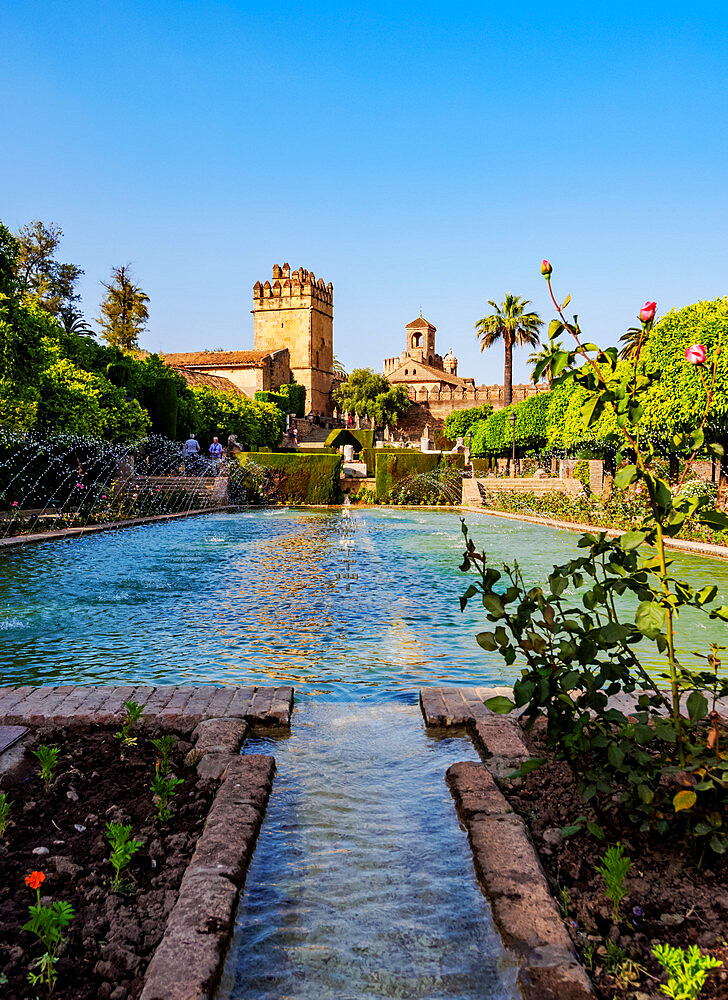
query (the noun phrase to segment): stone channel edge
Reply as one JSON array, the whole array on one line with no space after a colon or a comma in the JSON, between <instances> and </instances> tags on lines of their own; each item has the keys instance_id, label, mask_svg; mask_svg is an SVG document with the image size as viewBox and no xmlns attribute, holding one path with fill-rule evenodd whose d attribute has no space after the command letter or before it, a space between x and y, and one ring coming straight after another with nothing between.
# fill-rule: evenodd
<instances>
[{"instance_id":1,"label":"stone channel edge","mask_svg":"<svg viewBox=\"0 0 728 1000\"><path fill-rule=\"evenodd\" d=\"M587 973L579 961L554 900L536 850L523 820L513 812L499 786L530 755L515 720L491 713L484 705L485 698L511 691L503 688L421 688L420 707L427 727L467 727L486 763L466 762L452 764L445 776L472 850L475 870L491 906L494 922L506 946L519 960L518 984L525 1000L594 1000L595 994Z\"/></svg>"},{"instance_id":2,"label":"stone channel edge","mask_svg":"<svg viewBox=\"0 0 728 1000\"><path fill-rule=\"evenodd\" d=\"M146 725L171 729L192 730L193 747L186 756L186 764L196 766L200 779L220 782L190 862L187 867L161 939L147 967L140 1000L211 1000L219 983L233 929L238 904L272 787L275 769L274 757L254 754L241 755L240 751L251 724L279 727L289 727L293 701L293 688L237 688L162 686L63 686L45 687L0 687L0 725L78 725L119 723L126 699L144 699Z\"/></svg>"}]
</instances>

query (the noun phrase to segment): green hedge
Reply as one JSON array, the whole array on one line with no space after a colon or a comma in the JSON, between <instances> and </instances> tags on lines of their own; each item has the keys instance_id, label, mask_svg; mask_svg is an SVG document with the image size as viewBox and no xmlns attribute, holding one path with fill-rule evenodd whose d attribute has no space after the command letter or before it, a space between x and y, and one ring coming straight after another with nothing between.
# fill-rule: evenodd
<instances>
[{"instance_id":1,"label":"green hedge","mask_svg":"<svg viewBox=\"0 0 728 1000\"><path fill-rule=\"evenodd\" d=\"M434 472L438 467L440 455L401 449L393 452L379 452L376 457L376 493L378 501L383 501L388 499L393 488L395 488L405 479L416 474Z\"/></svg>"},{"instance_id":2,"label":"green hedge","mask_svg":"<svg viewBox=\"0 0 728 1000\"><path fill-rule=\"evenodd\" d=\"M497 458L471 458L471 462L473 469L474 475L480 476L493 470L497 469Z\"/></svg>"},{"instance_id":3,"label":"green hedge","mask_svg":"<svg viewBox=\"0 0 728 1000\"><path fill-rule=\"evenodd\" d=\"M346 444L352 444L356 452L366 449L373 449L375 432L371 429L367 430L348 428L338 428L331 431L324 443L328 446L336 448Z\"/></svg>"},{"instance_id":4,"label":"green hedge","mask_svg":"<svg viewBox=\"0 0 728 1000\"><path fill-rule=\"evenodd\" d=\"M367 467L367 477L374 477L376 473L376 456L383 454L402 453L402 449L392 448L385 448L379 449L371 447L362 449L361 461L365 462Z\"/></svg>"},{"instance_id":5,"label":"green hedge","mask_svg":"<svg viewBox=\"0 0 728 1000\"><path fill-rule=\"evenodd\" d=\"M303 417L305 413L306 390L304 386L294 383L281 385L276 392L259 390L254 393L254 400L260 402L272 402L286 413L293 413L298 417Z\"/></svg>"},{"instance_id":6,"label":"green hedge","mask_svg":"<svg viewBox=\"0 0 728 1000\"><path fill-rule=\"evenodd\" d=\"M320 454L245 452L236 457L240 465L250 462L264 471L271 486L266 498L275 502L315 504L332 504L340 502L340 481L342 461L340 454Z\"/></svg>"}]
</instances>

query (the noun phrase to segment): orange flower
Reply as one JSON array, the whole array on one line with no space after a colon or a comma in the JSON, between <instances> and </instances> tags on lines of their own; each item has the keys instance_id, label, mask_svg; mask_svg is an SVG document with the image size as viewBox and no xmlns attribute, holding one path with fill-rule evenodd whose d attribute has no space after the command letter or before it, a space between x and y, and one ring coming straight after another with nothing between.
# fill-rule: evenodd
<instances>
[{"instance_id":1,"label":"orange flower","mask_svg":"<svg viewBox=\"0 0 728 1000\"><path fill-rule=\"evenodd\" d=\"M25 883L31 888L37 890L45 879L45 874L39 871L35 871L25 877Z\"/></svg>"}]
</instances>

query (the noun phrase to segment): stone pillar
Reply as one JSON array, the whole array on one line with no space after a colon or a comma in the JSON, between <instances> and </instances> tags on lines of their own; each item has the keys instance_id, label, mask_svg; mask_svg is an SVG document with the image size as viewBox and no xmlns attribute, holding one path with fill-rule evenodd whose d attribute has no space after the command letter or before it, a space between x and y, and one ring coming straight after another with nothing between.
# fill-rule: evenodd
<instances>
[{"instance_id":1,"label":"stone pillar","mask_svg":"<svg viewBox=\"0 0 728 1000\"><path fill-rule=\"evenodd\" d=\"M597 496L602 496L606 484L605 482L603 460L588 460L589 472L589 485L592 493Z\"/></svg>"}]
</instances>

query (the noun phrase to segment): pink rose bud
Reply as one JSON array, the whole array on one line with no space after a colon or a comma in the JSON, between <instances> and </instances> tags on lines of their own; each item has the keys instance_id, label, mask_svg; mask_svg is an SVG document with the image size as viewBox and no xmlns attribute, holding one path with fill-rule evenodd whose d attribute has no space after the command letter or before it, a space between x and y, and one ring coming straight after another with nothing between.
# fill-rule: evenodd
<instances>
[{"instance_id":1,"label":"pink rose bud","mask_svg":"<svg viewBox=\"0 0 728 1000\"><path fill-rule=\"evenodd\" d=\"M541 272L548 280L552 272L552 266L548 260L544 259L541 265Z\"/></svg>"},{"instance_id":2,"label":"pink rose bud","mask_svg":"<svg viewBox=\"0 0 728 1000\"><path fill-rule=\"evenodd\" d=\"M705 346L701 344L693 344L685 352L685 357L688 362L694 365L699 365L705 363L707 354Z\"/></svg>"},{"instance_id":3,"label":"pink rose bud","mask_svg":"<svg viewBox=\"0 0 728 1000\"><path fill-rule=\"evenodd\" d=\"M653 320L656 312L656 302L649 302L648 300L638 314L642 323L647 324Z\"/></svg>"}]
</instances>

